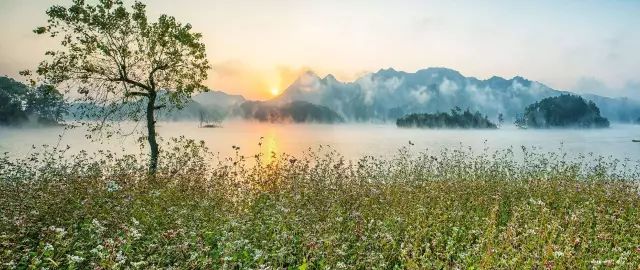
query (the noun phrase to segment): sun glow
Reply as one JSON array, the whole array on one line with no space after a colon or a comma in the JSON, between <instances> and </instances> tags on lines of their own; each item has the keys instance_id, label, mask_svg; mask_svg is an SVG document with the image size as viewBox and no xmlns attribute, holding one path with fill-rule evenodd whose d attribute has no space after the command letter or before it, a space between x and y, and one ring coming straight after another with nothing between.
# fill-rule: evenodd
<instances>
[{"instance_id":1,"label":"sun glow","mask_svg":"<svg viewBox=\"0 0 640 270\"><path fill-rule=\"evenodd\" d=\"M273 96L277 96L280 92L278 88L276 87L272 87L270 91Z\"/></svg>"}]
</instances>

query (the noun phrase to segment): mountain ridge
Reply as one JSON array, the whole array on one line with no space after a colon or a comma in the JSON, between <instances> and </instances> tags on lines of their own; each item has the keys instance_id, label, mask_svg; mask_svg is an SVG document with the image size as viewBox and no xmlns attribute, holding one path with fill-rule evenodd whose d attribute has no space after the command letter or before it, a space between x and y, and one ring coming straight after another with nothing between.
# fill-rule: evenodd
<instances>
[{"instance_id":1,"label":"mountain ridge","mask_svg":"<svg viewBox=\"0 0 640 270\"><path fill-rule=\"evenodd\" d=\"M389 121L409 113L431 113L447 111L456 106L480 111L494 118L502 114L511 121L529 105L543 98L570 93L579 95L594 101L603 111L604 115L618 122L631 122L640 115L640 102L627 98L614 98L588 94L582 94L554 89L542 83L519 76L515 76L511 79L495 76L483 80L462 75L459 71L443 67L432 67L412 72L399 71L392 68L381 69L376 72L363 75L350 82L339 82L331 73L321 78L312 71L304 72L279 96L266 102L278 104L294 101L304 101L328 107L349 121Z\"/></svg>"}]
</instances>

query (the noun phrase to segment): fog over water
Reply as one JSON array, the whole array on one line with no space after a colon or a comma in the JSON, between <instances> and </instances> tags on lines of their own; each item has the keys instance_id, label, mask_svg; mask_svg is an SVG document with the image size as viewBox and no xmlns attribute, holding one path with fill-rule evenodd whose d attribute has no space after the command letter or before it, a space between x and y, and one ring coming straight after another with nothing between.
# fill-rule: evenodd
<instances>
[{"instance_id":1,"label":"fog over water","mask_svg":"<svg viewBox=\"0 0 640 270\"><path fill-rule=\"evenodd\" d=\"M159 122L159 135L165 138L184 136L191 139L202 140L213 152L225 157L234 155L233 145L240 147L240 154L249 156L261 152L269 156L271 152L299 155L310 148L316 149L321 145L330 146L348 159L356 159L365 155L381 157L389 157L405 146L415 153L428 150L434 153L446 148L451 149L470 148L476 153L506 149L512 147L516 153L521 152L521 146L541 152L565 152L569 158L590 154L621 159L640 160L640 143L635 143L630 140L640 138L640 125L613 124L609 129L593 129L521 130L509 125L497 130L438 130L397 128L394 124L338 124L332 125L310 124L272 124L238 121L225 123L223 128L198 128L198 122ZM40 149L31 146L49 145L70 146L70 153L86 150L92 152L102 148L118 152L141 153L136 140L140 133L126 137L118 136L97 141L91 141L85 138L86 130L81 127L65 131L61 126L50 128L0 128L0 152L8 152L11 157L22 157ZM121 126L130 129L136 125L130 123ZM259 146L261 136L263 144Z\"/></svg>"}]
</instances>

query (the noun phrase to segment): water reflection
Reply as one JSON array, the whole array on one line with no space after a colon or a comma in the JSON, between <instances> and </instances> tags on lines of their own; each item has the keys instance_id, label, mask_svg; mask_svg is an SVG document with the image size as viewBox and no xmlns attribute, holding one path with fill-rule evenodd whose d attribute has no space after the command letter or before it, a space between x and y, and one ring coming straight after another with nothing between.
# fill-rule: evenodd
<instances>
[{"instance_id":1,"label":"water reflection","mask_svg":"<svg viewBox=\"0 0 640 270\"><path fill-rule=\"evenodd\" d=\"M271 126L266 136L263 140L264 140L264 144L266 148L264 152L263 153L265 158L264 160L268 163L276 159L277 155L278 152L279 154L278 141L278 136L273 126Z\"/></svg>"},{"instance_id":2,"label":"water reflection","mask_svg":"<svg viewBox=\"0 0 640 270\"><path fill-rule=\"evenodd\" d=\"M640 160L640 143L630 142L640 136L640 125L613 125L611 129L589 130L520 130L509 127L498 130L436 130L400 129L391 124L373 124L309 125L232 122L225 123L223 128L198 128L198 123L182 122L178 123L162 123L159 128L160 135L166 138L182 136L197 140L204 140L206 145L222 158L236 155L231 145L240 146L239 154L250 158L260 152L266 162L273 161L273 152L280 156L284 153L298 156L310 148L316 148L320 145L329 145L348 159L355 159L364 155L383 156L393 155L401 147L406 146L416 153L428 149L434 153L446 148L470 147L479 152L486 148L491 151L513 147L517 152L523 144L530 149L535 147L543 151L565 152L570 156L594 154L622 159ZM9 152L12 156L29 154L32 145L53 144L59 143L57 135L63 133L62 128L30 129L18 129L0 128L0 152ZM91 152L101 149L118 150L122 148L131 153L139 153L140 149L136 143L136 136L119 137L95 143L85 140L86 131L78 128L66 132L60 142L62 146L71 145L71 152L85 150ZM415 145L409 146L409 140Z\"/></svg>"}]
</instances>

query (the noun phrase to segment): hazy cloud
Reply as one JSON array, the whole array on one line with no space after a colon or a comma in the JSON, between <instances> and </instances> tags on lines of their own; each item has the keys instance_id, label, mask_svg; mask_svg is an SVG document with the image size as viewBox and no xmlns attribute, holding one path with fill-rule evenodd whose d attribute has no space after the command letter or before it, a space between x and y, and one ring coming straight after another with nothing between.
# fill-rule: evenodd
<instances>
[{"instance_id":1,"label":"hazy cloud","mask_svg":"<svg viewBox=\"0 0 640 270\"><path fill-rule=\"evenodd\" d=\"M598 94L600 95L614 97L627 97L635 99L640 101L640 81L627 81L622 83L623 87L610 87L602 81L597 79L593 77L581 77L576 83L572 90L577 92L584 93Z\"/></svg>"},{"instance_id":2,"label":"hazy cloud","mask_svg":"<svg viewBox=\"0 0 640 270\"><path fill-rule=\"evenodd\" d=\"M442 82L439 86L439 90L441 94L446 95L454 95L459 88L459 86L454 82L446 78L444 78Z\"/></svg>"},{"instance_id":3,"label":"hazy cloud","mask_svg":"<svg viewBox=\"0 0 640 270\"><path fill-rule=\"evenodd\" d=\"M430 96L427 90L427 87L425 86L421 86L416 89L412 90L411 90L410 94L413 98L417 99L416 100L419 104L423 104L429 101L430 100Z\"/></svg>"}]
</instances>

